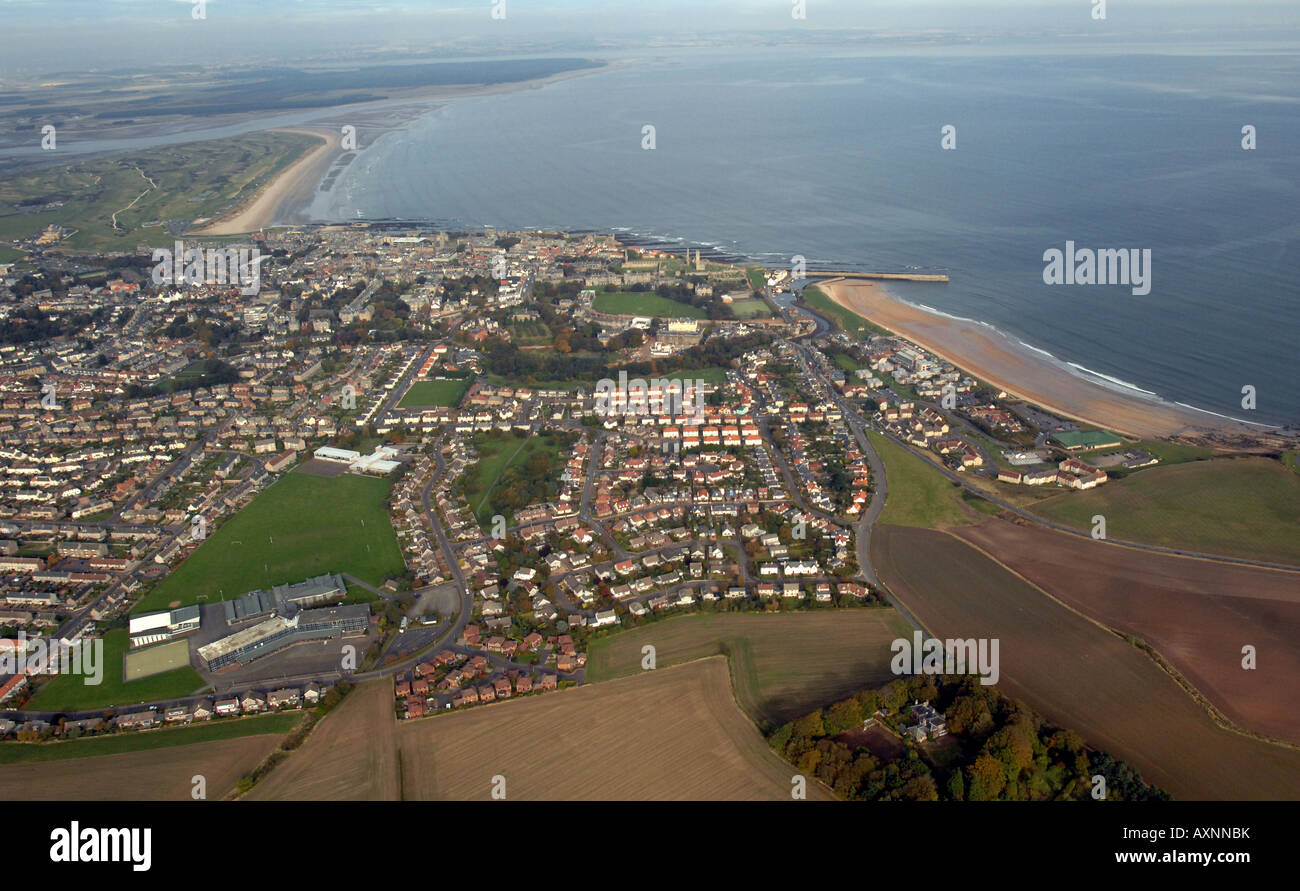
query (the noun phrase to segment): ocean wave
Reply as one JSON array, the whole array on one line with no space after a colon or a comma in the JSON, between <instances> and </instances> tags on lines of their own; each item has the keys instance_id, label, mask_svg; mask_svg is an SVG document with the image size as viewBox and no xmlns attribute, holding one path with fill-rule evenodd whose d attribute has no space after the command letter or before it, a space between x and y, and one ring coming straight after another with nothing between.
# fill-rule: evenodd
<instances>
[{"instance_id":1,"label":"ocean wave","mask_svg":"<svg viewBox=\"0 0 1300 891\"><path fill-rule=\"evenodd\" d=\"M1246 425L1270 429L1279 429L1282 425L1264 423L1249 421L1212 411L1196 406L1181 402L1176 402L1174 404L1202 413L1229 420Z\"/></svg>"},{"instance_id":2,"label":"ocean wave","mask_svg":"<svg viewBox=\"0 0 1300 891\"><path fill-rule=\"evenodd\" d=\"M1085 375L1101 379L1121 388L1134 391L1156 399L1162 398L1158 394L1121 379L1093 370L1074 362L1065 363Z\"/></svg>"}]
</instances>

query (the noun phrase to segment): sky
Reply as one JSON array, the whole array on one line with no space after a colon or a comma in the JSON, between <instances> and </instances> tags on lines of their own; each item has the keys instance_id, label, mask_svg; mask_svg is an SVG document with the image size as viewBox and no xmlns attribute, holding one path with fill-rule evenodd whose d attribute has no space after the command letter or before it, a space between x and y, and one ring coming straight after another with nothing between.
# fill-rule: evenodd
<instances>
[{"instance_id":1,"label":"sky","mask_svg":"<svg viewBox=\"0 0 1300 891\"><path fill-rule=\"evenodd\" d=\"M1106 20L1093 20L1094 0L390 0L202 0L203 18L194 17L200 0L0 0L0 77L181 63L201 60L237 62L338 59L389 48L436 53L582 51L614 45L699 40L740 31L763 31L768 39L798 41L817 31L915 33L940 30L975 36L1080 35L1109 39L1213 36L1243 29L1269 37L1300 31L1300 3L1285 0L1106 0ZM791 15L801 2L805 17Z\"/></svg>"}]
</instances>

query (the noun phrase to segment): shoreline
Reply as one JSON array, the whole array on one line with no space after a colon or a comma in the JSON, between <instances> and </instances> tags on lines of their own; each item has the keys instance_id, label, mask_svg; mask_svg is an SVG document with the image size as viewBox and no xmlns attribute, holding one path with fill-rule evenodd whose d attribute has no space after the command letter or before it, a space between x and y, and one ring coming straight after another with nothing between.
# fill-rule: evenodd
<instances>
[{"instance_id":1,"label":"shoreline","mask_svg":"<svg viewBox=\"0 0 1300 891\"><path fill-rule=\"evenodd\" d=\"M891 296L877 281L852 281L843 279L812 283L838 305L914 343L982 381L1053 414L1138 439L1213 433L1252 438L1271 432L1272 427L1256 426L1171 402L1154 395L1127 394L1092 381L1040 355L1003 332L979 323L930 312Z\"/></svg>"},{"instance_id":2,"label":"shoreline","mask_svg":"<svg viewBox=\"0 0 1300 891\"><path fill-rule=\"evenodd\" d=\"M277 132L310 135L322 139L322 144L313 149L277 174L249 203L223 218L190 233L197 236L219 236L245 234L271 225L285 203L296 198L306 188L313 190L329 167L341 144L341 133L319 128L296 127L292 128L277 128L267 132Z\"/></svg>"},{"instance_id":3,"label":"shoreline","mask_svg":"<svg viewBox=\"0 0 1300 891\"><path fill-rule=\"evenodd\" d=\"M412 88L376 101L325 108L315 121L251 132L277 132L306 134L326 139L326 144L315 149L282 171L245 206L191 234L198 236L238 235L273 226L304 224L306 220L289 220L301 215L311 206L316 190L341 152L341 130L329 124L346 109L354 112L362 118L386 108L423 106L417 117L435 111L452 100L501 94L530 89L542 89L552 84L621 67L628 63L602 60L598 66L562 71L544 77L512 82ZM369 144L403 128L389 121L369 140Z\"/></svg>"}]
</instances>

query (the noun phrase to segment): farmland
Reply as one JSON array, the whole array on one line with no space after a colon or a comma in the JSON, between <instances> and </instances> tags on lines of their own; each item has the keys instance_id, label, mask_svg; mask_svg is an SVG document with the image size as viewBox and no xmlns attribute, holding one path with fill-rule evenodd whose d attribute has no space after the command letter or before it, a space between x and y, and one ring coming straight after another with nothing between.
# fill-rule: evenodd
<instances>
[{"instance_id":1,"label":"farmland","mask_svg":"<svg viewBox=\"0 0 1300 891\"><path fill-rule=\"evenodd\" d=\"M504 776L509 800L790 800L792 769L777 756L737 706L731 694L726 659L715 657L621 679L402 724L397 731L406 799L489 800L493 776ZM810 799L830 798L828 790L810 781L807 792Z\"/></svg>"},{"instance_id":2,"label":"farmland","mask_svg":"<svg viewBox=\"0 0 1300 891\"><path fill-rule=\"evenodd\" d=\"M660 296L653 292L602 292L595 295L592 306L595 311L609 314L643 316L666 318L682 318L705 319L708 314L702 309L685 303Z\"/></svg>"},{"instance_id":3,"label":"farmland","mask_svg":"<svg viewBox=\"0 0 1300 891\"><path fill-rule=\"evenodd\" d=\"M959 525L969 522L968 516L960 505L960 489L947 480L938 470L879 433L867 431L871 442L885 464L888 483L888 497L880 519L881 523L930 528Z\"/></svg>"},{"instance_id":4,"label":"farmland","mask_svg":"<svg viewBox=\"0 0 1300 891\"><path fill-rule=\"evenodd\" d=\"M157 244L170 246L173 240L161 222L214 218L254 196L281 171L321 143L319 138L304 134L265 132L225 139L160 147L140 152L33 171L8 177L0 185L0 241L36 236L48 225L58 225L77 232L64 243L71 247L134 250L137 244L152 238Z\"/></svg>"},{"instance_id":5,"label":"farmland","mask_svg":"<svg viewBox=\"0 0 1300 891\"><path fill-rule=\"evenodd\" d=\"M1234 723L1252 731L1300 744L1300 686L1275 683L1275 677L1300 677L1300 651L1293 643L1300 635L1300 575L1218 562L1153 554L1042 529L994 520L956 532L1070 606L1124 634L1136 636L1150 645ZM1241 648L1245 642L1255 646L1261 661L1261 671L1243 670Z\"/></svg>"},{"instance_id":6,"label":"farmland","mask_svg":"<svg viewBox=\"0 0 1300 891\"><path fill-rule=\"evenodd\" d=\"M313 730L305 743L242 797L251 800L398 800L401 780L397 764L392 680L384 678L356 686Z\"/></svg>"},{"instance_id":7,"label":"farmland","mask_svg":"<svg viewBox=\"0 0 1300 891\"><path fill-rule=\"evenodd\" d=\"M593 641L589 654L587 680L597 682L641 673L642 646L654 645L658 669L718 654L729 656L736 700L758 725L769 729L866 686L889 680L890 641L911 635L911 627L895 610L886 608L859 609L774 614L706 613L671 618Z\"/></svg>"},{"instance_id":8,"label":"farmland","mask_svg":"<svg viewBox=\"0 0 1300 891\"><path fill-rule=\"evenodd\" d=\"M472 383L468 377L464 379L424 380L414 382L404 395L399 404L399 408L440 407L457 407Z\"/></svg>"},{"instance_id":9,"label":"farmland","mask_svg":"<svg viewBox=\"0 0 1300 891\"><path fill-rule=\"evenodd\" d=\"M1300 752L1249 738L1216 725L1207 710L1139 648L1057 602L953 535L937 531L884 525L875 529L871 544L873 564L894 595L936 636L1000 640L1000 690L1025 702L1049 720L1079 732L1085 740L1138 767L1145 779L1181 799L1300 799Z\"/></svg>"},{"instance_id":10,"label":"farmland","mask_svg":"<svg viewBox=\"0 0 1300 891\"><path fill-rule=\"evenodd\" d=\"M205 777L207 800L219 800L233 789L239 778L254 768L279 744L279 733L262 733L248 736L112 754L76 757L61 761L16 763L0 766L0 784L12 800L191 801L195 775ZM184 731L153 731L131 735L146 737ZM98 740L57 745L90 746Z\"/></svg>"},{"instance_id":11,"label":"farmland","mask_svg":"<svg viewBox=\"0 0 1300 891\"><path fill-rule=\"evenodd\" d=\"M129 644L126 628L111 629L103 635L103 673L101 683L93 685L84 683L85 679L82 675L62 674L49 678L29 701L28 708L44 711L82 711L117 705L162 700L191 695L204 688L204 681L188 663L183 666L127 682L124 678L124 657Z\"/></svg>"},{"instance_id":12,"label":"farmland","mask_svg":"<svg viewBox=\"0 0 1300 891\"><path fill-rule=\"evenodd\" d=\"M1043 517L1085 530L1091 527L1093 515L1105 516L1108 537L1206 553L1300 565L1300 538L1294 531L1300 524L1300 477L1279 461L1260 457L1185 462L1174 466L1153 467L1090 491L1064 494L1038 503L1032 509Z\"/></svg>"},{"instance_id":13,"label":"farmland","mask_svg":"<svg viewBox=\"0 0 1300 891\"><path fill-rule=\"evenodd\" d=\"M387 480L348 474L330 478L290 472L279 479L217 530L135 607L138 613L192 603L236 598L251 590L297 581L326 572L347 572L375 586L403 571L404 563L384 504L392 484Z\"/></svg>"}]
</instances>

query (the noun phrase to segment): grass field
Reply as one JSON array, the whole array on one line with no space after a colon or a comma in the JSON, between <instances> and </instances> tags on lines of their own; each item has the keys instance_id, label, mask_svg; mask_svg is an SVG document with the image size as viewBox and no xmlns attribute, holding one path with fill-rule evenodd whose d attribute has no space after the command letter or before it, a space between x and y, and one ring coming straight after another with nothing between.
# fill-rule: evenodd
<instances>
[{"instance_id":1,"label":"grass field","mask_svg":"<svg viewBox=\"0 0 1300 891\"><path fill-rule=\"evenodd\" d=\"M80 711L188 696L204 688L205 683L196 671L188 665L128 682L124 678L123 658L129 644L126 628L111 629L103 635L103 672L101 684L93 685L84 684L84 676L67 674L51 677L30 700L27 707L37 711Z\"/></svg>"},{"instance_id":2,"label":"grass field","mask_svg":"<svg viewBox=\"0 0 1300 891\"><path fill-rule=\"evenodd\" d=\"M999 640L1000 690L1026 703L1056 725L1077 731L1087 742L1137 766L1145 779L1181 799L1251 800L1300 799L1300 751L1257 741L1216 726L1209 713L1145 653L1122 638L1064 607L958 538L942 531L879 525L871 535L872 564L899 601L939 638L986 638Z\"/></svg>"},{"instance_id":3,"label":"grass field","mask_svg":"<svg viewBox=\"0 0 1300 891\"><path fill-rule=\"evenodd\" d=\"M297 581L326 572L346 572L376 586L405 568L384 502L392 486L389 480L346 474L332 479L291 472L284 475L220 528L140 602L134 612L144 612L193 603L236 598L251 590Z\"/></svg>"},{"instance_id":4,"label":"grass field","mask_svg":"<svg viewBox=\"0 0 1300 891\"><path fill-rule=\"evenodd\" d=\"M886 505L880 517L881 523L930 528L959 525L971 522L960 506L961 490L940 474L938 470L877 432L868 431L869 438L885 465L888 490Z\"/></svg>"},{"instance_id":5,"label":"grass field","mask_svg":"<svg viewBox=\"0 0 1300 891\"><path fill-rule=\"evenodd\" d=\"M24 258L26 254L8 245L0 244L0 263L13 263Z\"/></svg>"},{"instance_id":6,"label":"grass field","mask_svg":"<svg viewBox=\"0 0 1300 891\"><path fill-rule=\"evenodd\" d=\"M457 407L473 382L468 378L460 380L453 379L445 380L423 380L414 382L404 395L399 403L398 408L423 407Z\"/></svg>"},{"instance_id":7,"label":"grass field","mask_svg":"<svg viewBox=\"0 0 1300 891\"><path fill-rule=\"evenodd\" d=\"M139 732L131 732L48 743L0 743L0 765L38 763L107 756L140 751L148 751L267 734L282 735L291 732L303 718L303 712L290 712L232 719Z\"/></svg>"},{"instance_id":8,"label":"grass field","mask_svg":"<svg viewBox=\"0 0 1300 891\"><path fill-rule=\"evenodd\" d=\"M500 514L506 517L509 524L514 513L499 502L497 484L502 474L509 468L524 464L534 455L548 452L561 463L556 472L563 472L562 461L567 457L562 451L560 440L553 435L542 433L519 439L512 434L495 432L476 436L474 441L479 457L464 477L463 486L468 501L481 525L489 525L493 516Z\"/></svg>"},{"instance_id":9,"label":"grass field","mask_svg":"<svg viewBox=\"0 0 1300 891\"><path fill-rule=\"evenodd\" d=\"M251 800L398 800L402 781L397 762L392 679L384 678L358 685L315 727L305 743L242 797Z\"/></svg>"},{"instance_id":10,"label":"grass field","mask_svg":"<svg viewBox=\"0 0 1300 891\"><path fill-rule=\"evenodd\" d=\"M772 752L761 735L737 707L730 688L726 660L716 657L614 681L477 708L401 725L397 731L404 797L410 800L489 800L494 776L505 777L507 800L790 800L793 769ZM830 792L813 780L806 789L810 800L829 800Z\"/></svg>"},{"instance_id":11,"label":"grass field","mask_svg":"<svg viewBox=\"0 0 1300 891\"><path fill-rule=\"evenodd\" d=\"M851 335L863 339L873 335L887 334L886 330L871 323L864 318L842 307L829 298L822 290L815 286L808 286L802 292L800 300L811 310L838 323L842 330Z\"/></svg>"},{"instance_id":12,"label":"grass field","mask_svg":"<svg viewBox=\"0 0 1300 891\"><path fill-rule=\"evenodd\" d=\"M708 315L703 309L671 299L662 297L653 292L601 292L596 295L593 301L594 310L601 313L669 318L684 318L705 319Z\"/></svg>"},{"instance_id":13,"label":"grass field","mask_svg":"<svg viewBox=\"0 0 1300 891\"><path fill-rule=\"evenodd\" d=\"M0 787L14 800L70 801L192 801L196 775L204 778L206 800L220 800L232 790L241 777L252 770L278 746L281 738L277 731L213 741L44 763L19 763L0 766ZM151 731L131 736L159 736L185 731ZM56 744L75 746L80 742Z\"/></svg>"},{"instance_id":14,"label":"grass field","mask_svg":"<svg viewBox=\"0 0 1300 891\"><path fill-rule=\"evenodd\" d=\"M170 247L174 239L160 223L167 221L190 221L203 217L214 218L254 196L280 172L322 142L319 138L301 134L262 132L224 139L154 148L147 151L88 161L6 177L0 184L0 241L34 236L53 223L77 231L65 244L71 248L132 249L142 241ZM28 213L22 209L53 204L59 205Z\"/></svg>"},{"instance_id":15,"label":"grass field","mask_svg":"<svg viewBox=\"0 0 1300 891\"><path fill-rule=\"evenodd\" d=\"M889 665L891 641L911 634L911 626L892 608L862 609L772 614L706 613L676 617L595 640L589 649L587 680L602 681L641 673L642 646L654 645L658 669L721 653L730 656L735 697L743 710L762 728L769 729L861 689L891 680Z\"/></svg>"},{"instance_id":16,"label":"grass field","mask_svg":"<svg viewBox=\"0 0 1300 891\"><path fill-rule=\"evenodd\" d=\"M130 651L125 656L124 678L127 682L138 680L169 670L189 666L189 644L187 640L182 639Z\"/></svg>"},{"instance_id":17,"label":"grass field","mask_svg":"<svg viewBox=\"0 0 1300 891\"><path fill-rule=\"evenodd\" d=\"M1105 515L1108 537L1201 552L1300 565L1300 478L1277 460L1254 457L1193 462L1164 467L1156 466L1089 491L1062 494L1034 505L1032 509L1043 517L1081 529L1090 529L1093 515Z\"/></svg>"},{"instance_id":18,"label":"grass field","mask_svg":"<svg viewBox=\"0 0 1300 891\"><path fill-rule=\"evenodd\" d=\"M760 298L747 298L733 301L729 306L732 312L737 318L742 319L772 316L771 310L765 301Z\"/></svg>"}]
</instances>

